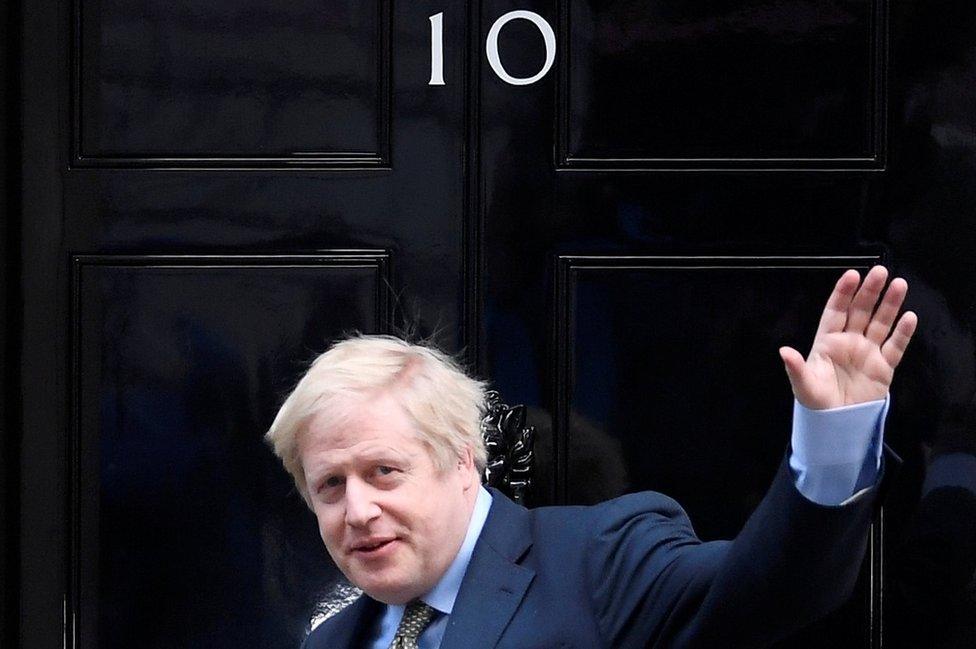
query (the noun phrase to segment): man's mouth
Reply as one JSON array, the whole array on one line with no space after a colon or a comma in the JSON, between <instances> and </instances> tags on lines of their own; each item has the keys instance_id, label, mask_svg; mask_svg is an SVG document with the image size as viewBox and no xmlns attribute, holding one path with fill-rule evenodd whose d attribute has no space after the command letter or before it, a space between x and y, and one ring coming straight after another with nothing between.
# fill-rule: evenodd
<instances>
[{"instance_id":1,"label":"man's mouth","mask_svg":"<svg viewBox=\"0 0 976 649\"><path fill-rule=\"evenodd\" d=\"M384 549L388 547L398 539L394 538L370 540L356 544L353 548L353 552L356 554L368 556L379 554Z\"/></svg>"}]
</instances>

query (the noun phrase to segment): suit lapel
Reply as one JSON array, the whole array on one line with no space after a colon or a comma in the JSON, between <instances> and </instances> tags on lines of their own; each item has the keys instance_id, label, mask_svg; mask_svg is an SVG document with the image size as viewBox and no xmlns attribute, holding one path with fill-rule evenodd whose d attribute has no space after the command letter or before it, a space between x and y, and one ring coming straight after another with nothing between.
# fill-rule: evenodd
<instances>
[{"instance_id":1,"label":"suit lapel","mask_svg":"<svg viewBox=\"0 0 976 649\"><path fill-rule=\"evenodd\" d=\"M528 512L492 488L492 506L464 577L441 645L441 649L490 649L494 647L522 600L535 572L517 563L532 544Z\"/></svg>"},{"instance_id":2,"label":"suit lapel","mask_svg":"<svg viewBox=\"0 0 976 649\"><path fill-rule=\"evenodd\" d=\"M381 612L382 604L363 594L354 602L333 617L322 623L325 628L324 635L317 636L327 640L329 649L355 649L363 646L365 638L376 622L377 615ZM324 649L326 645L307 644L302 646L308 649L316 649L320 646Z\"/></svg>"}]
</instances>

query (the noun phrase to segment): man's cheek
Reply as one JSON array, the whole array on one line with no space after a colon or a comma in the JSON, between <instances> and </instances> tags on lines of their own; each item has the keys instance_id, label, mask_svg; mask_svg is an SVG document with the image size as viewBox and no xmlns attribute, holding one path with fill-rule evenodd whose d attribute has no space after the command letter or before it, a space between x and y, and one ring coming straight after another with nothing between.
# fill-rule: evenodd
<instances>
[{"instance_id":1,"label":"man's cheek","mask_svg":"<svg viewBox=\"0 0 976 649\"><path fill-rule=\"evenodd\" d=\"M335 558L335 550L341 545L341 532L336 530L332 526L324 525L320 525L319 529L321 538L329 553Z\"/></svg>"}]
</instances>

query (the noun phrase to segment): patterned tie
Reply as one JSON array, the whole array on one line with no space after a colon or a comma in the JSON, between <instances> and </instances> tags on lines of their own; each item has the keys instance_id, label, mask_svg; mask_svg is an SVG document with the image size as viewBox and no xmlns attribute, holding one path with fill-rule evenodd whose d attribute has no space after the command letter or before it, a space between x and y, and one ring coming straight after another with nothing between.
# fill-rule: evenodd
<instances>
[{"instance_id":1,"label":"patterned tie","mask_svg":"<svg viewBox=\"0 0 976 649\"><path fill-rule=\"evenodd\" d=\"M389 649L418 649L418 639L430 622L436 611L422 601L414 600L407 605Z\"/></svg>"}]
</instances>

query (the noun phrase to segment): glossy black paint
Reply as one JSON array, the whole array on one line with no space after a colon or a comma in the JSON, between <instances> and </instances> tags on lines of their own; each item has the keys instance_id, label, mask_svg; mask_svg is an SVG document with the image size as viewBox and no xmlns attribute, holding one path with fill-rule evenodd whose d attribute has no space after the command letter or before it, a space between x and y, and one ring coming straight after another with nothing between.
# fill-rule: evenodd
<instances>
[{"instance_id":1,"label":"glossy black paint","mask_svg":"<svg viewBox=\"0 0 976 649\"><path fill-rule=\"evenodd\" d=\"M562 257L559 261L557 311L568 315L560 321L558 361L566 367L559 384L555 437L559 458L556 497L572 502L598 502L631 491L653 489L674 496L700 522L696 531L704 538L730 538L762 497L785 451L792 412L789 385L782 382L780 358L768 349L795 343L796 331L815 329L819 316L819 305L800 296L829 292L837 274L850 267L863 269L878 261L871 258L825 258L635 257ZM629 342L608 348L606 339ZM758 471L741 471L742 466L763 467Z\"/></svg>"},{"instance_id":2,"label":"glossy black paint","mask_svg":"<svg viewBox=\"0 0 976 649\"><path fill-rule=\"evenodd\" d=\"M302 166L390 166L390 2L309 2L274 5L264 2L171 3L148 0L144 2L75 2L76 37L74 98L75 166L95 165L260 166L288 164Z\"/></svg>"},{"instance_id":3,"label":"glossy black paint","mask_svg":"<svg viewBox=\"0 0 976 649\"><path fill-rule=\"evenodd\" d=\"M575 2L562 7L563 30L566 35L559 99L564 116L559 137L559 162L572 167L693 168L697 167L876 168L883 165L885 15L882 2L848 2L813 5L797 2L758 3L738 2L698 4L663 2L650 4Z\"/></svg>"},{"instance_id":4,"label":"glossy black paint","mask_svg":"<svg viewBox=\"0 0 976 649\"><path fill-rule=\"evenodd\" d=\"M339 576L324 550L309 512L258 434L307 365L297 351L320 348L348 328L382 332L389 317L389 257L383 252L363 252L301 257L77 257L74 264L73 324L77 385L70 484L76 554L71 557L76 579L72 602L79 612L78 642L104 647L139 645L290 647L301 633L318 591Z\"/></svg>"},{"instance_id":5,"label":"glossy black paint","mask_svg":"<svg viewBox=\"0 0 976 649\"><path fill-rule=\"evenodd\" d=\"M844 610L782 646L891 647L900 639L884 632L896 615L880 588L900 573L892 561L910 529L929 447L976 445L963 417L976 389L974 279L976 7L961 0L938 4L884 0L678 2L366 3L187 3L23 0L10 7L24 22L10 66L22 80L23 159L6 195L18 214L3 225L18 249L4 284L6 357L17 363L3 379L4 448L20 453L3 467L20 487L0 517L21 585L2 632L20 647L164 647L297 646L306 614L334 573L315 537L315 525L260 440L278 402L307 360L345 329L412 330L464 355L512 403L525 403L537 433L533 504L590 501L632 489L659 488L682 501L703 537L732 536L764 489L788 439L789 394L775 351L779 344L806 345L828 286L841 268L884 261L908 279L922 329L897 378L887 439L907 462L892 491L855 596ZM501 82L484 59L485 36L496 19L515 8L538 12L557 33L557 64L540 83L517 87ZM513 21L499 35L501 58L510 74L529 77L545 59L541 36L527 21ZM445 86L429 86L430 15L444 11ZM948 631L962 643L973 629L957 619Z\"/></svg>"},{"instance_id":6,"label":"glossy black paint","mask_svg":"<svg viewBox=\"0 0 976 649\"><path fill-rule=\"evenodd\" d=\"M22 325L17 309L21 294L19 288L19 255L20 131L20 81L18 64L20 43L18 27L20 16L18 3L5 3L0 8L0 42L4 43L0 60L0 175L0 253L4 259L0 266L0 300L3 304L4 316L0 321L0 585L0 644L14 646L17 615L19 584L19 497L19 442L15 431L20 429L20 412L15 395L19 393L19 349L17 333Z\"/></svg>"}]
</instances>

